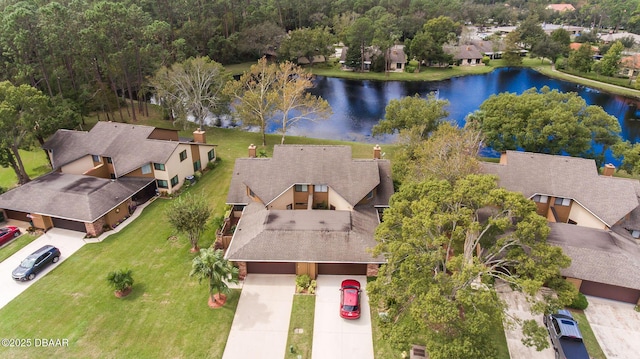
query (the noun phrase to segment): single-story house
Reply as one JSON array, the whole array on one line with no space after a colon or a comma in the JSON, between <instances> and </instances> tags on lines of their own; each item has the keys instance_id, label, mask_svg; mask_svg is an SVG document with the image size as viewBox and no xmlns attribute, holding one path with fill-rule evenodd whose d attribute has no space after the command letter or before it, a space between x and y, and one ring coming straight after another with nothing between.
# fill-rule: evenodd
<instances>
[{"instance_id":1,"label":"single-story house","mask_svg":"<svg viewBox=\"0 0 640 359\"><path fill-rule=\"evenodd\" d=\"M239 265L241 277L249 273L276 273L307 274L314 278L319 274L376 275L379 265L385 262L383 256L372 256L369 250L376 245L374 234L384 209L388 207L393 188L389 161L382 159L380 147L375 146L373 159L352 159L350 146L276 145L271 158L257 158L253 144L249 149L249 157L236 160L227 200L228 204L233 206L228 223L237 223L229 243L223 243L226 250L225 258Z\"/></svg>"},{"instance_id":2,"label":"single-story house","mask_svg":"<svg viewBox=\"0 0 640 359\"><path fill-rule=\"evenodd\" d=\"M445 52L453 56L455 62L460 66L484 66L484 63L482 61L483 56L476 46L469 44L470 45L450 46L444 46L443 49Z\"/></svg>"}]
</instances>

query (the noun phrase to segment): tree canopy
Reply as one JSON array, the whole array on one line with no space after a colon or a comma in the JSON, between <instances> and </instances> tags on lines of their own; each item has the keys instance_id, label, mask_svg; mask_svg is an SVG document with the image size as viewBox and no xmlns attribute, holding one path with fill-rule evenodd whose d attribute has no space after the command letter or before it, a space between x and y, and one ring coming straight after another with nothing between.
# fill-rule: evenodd
<instances>
[{"instance_id":1,"label":"tree canopy","mask_svg":"<svg viewBox=\"0 0 640 359\"><path fill-rule=\"evenodd\" d=\"M186 233L192 246L192 251L195 252L199 251L198 242L203 232L205 231L207 222L211 214L211 210L203 197L187 193L173 200L166 212L166 217L168 221L175 230L180 233Z\"/></svg>"},{"instance_id":2,"label":"tree canopy","mask_svg":"<svg viewBox=\"0 0 640 359\"><path fill-rule=\"evenodd\" d=\"M445 108L449 102L445 100L440 100L436 98L435 94L429 94L426 99L422 98L418 95L391 100L385 109L385 118L373 127L372 131L373 135L400 133L407 135L414 134L420 138L426 139L433 130L449 115Z\"/></svg>"},{"instance_id":3,"label":"tree canopy","mask_svg":"<svg viewBox=\"0 0 640 359\"><path fill-rule=\"evenodd\" d=\"M512 93L504 93L493 95L482 103L479 109L468 116L468 123L481 131L485 139L485 144L497 151L522 149L526 151L551 154L565 154L581 157L593 157L601 162L604 151L619 141L620 125L616 118L606 113L601 107L593 105L588 106L585 101L575 93L562 93L557 90L551 90L545 86L538 91L534 87L519 95ZM590 152L592 141L603 148L601 153Z\"/></svg>"}]
</instances>

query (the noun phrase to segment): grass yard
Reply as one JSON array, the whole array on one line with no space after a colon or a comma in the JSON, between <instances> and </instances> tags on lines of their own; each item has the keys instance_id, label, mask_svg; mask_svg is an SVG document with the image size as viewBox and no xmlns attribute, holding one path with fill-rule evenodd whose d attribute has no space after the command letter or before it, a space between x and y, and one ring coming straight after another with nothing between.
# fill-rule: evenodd
<instances>
[{"instance_id":1,"label":"grass yard","mask_svg":"<svg viewBox=\"0 0 640 359\"><path fill-rule=\"evenodd\" d=\"M36 149L32 151L19 150L20 154L27 173L32 179L48 172L51 170L44 151L40 149ZM0 187L7 189L14 187L17 182L17 177L12 168L4 167L0 167Z\"/></svg>"},{"instance_id":2,"label":"grass yard","mask_svg":"<svg viewBox=\"0 0 640 359\"><path fill-rule=\"evenodd\" d=\"M8 243L8 244L4 245L0 251L0 263L6 259L30 243L40 235L36 235L25 233L24 234Z\"/></svg>"},{"instance_id":3,"label":"grass yard","mask_svg":"<svg viewBox=\"0 0 640 359\"><path fill-rule=\"evenodd\" d=\"M582 333L584 342L591 359L607 359L599 344L583 311L570 309L571 312L574 318L577 322L581 333Z\"/></svg>"},{"instance_id":4,"label":"grass yard","mask_svg":"<svg viewBox=\"0 0 640 359\"><path fill-rule=\"evenodd\" d=\"M313 333L315 306L315 295L304 295L296 294L294 296L290 323L286 349L285 359L295 359L300 355L304 358L311 358L312 350ZM295 329L302 329L302 333L295 333ZM293 352L289 349L293 346Z\"/></svg>"}]
</instances>

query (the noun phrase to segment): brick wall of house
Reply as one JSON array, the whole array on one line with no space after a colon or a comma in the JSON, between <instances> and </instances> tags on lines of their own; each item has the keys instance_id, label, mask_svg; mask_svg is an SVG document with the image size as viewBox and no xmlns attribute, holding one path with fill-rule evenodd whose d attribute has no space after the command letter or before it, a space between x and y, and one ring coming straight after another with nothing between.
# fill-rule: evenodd
<instances>
[{"instance_id":1,"label":"brick wall of house","mask_svg":"<svg viewBox=\"0 0 640 359\"><path fill-rule=\"evenodd\" d=\"M92 223L85 223L85 227L88 235L94 236L98 236L103 233L103 228L106 223L106 221L105 217L101 217L101 218Z\"/></svg>"},{"instance_id":2,"label":"brick wall of house","mask_svg":"<svg viewBox=\"0 0 640 359\"><path fill-rule=\"evenodd\" d=\"M379 265L380 264L367 264L367 274L365 274L369 277L373 277L378 275Z\"/></svg>"},{"instance_id":3,"label":"brick wall of house","mask_svg":"<svg viewBox=\"0 0 640 359\"><path fill-rule=\"evenodd\" d=\"M247 274L247 263L245 262L234 262L234 263L239 269L239 279L243 281Z\"/></svg>"}]
</instances>

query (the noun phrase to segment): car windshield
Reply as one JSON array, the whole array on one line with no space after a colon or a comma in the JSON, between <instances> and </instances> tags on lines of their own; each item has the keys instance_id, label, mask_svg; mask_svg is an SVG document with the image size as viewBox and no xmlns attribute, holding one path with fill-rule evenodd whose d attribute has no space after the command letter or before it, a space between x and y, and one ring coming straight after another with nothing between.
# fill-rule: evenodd
<instances>
[{"instance_id":1,"label":"car windshield","mask_svg":"<svg viewBox=\"0 0 640 359\"><path fill-rule=\"evenodd\" d=\"M358 310L358 305L344 305L343 308L343 310L349 312L353 312Z\"/></svg>"},{"instance_id":2,"label":"car windshield","mask_svg":"<svg viewBox=\"0 0 640 359\"><path fill-rule=\"evenodd\" d=\"M35 262L35 258L29 258L31 257L24 259L20 265L21 267L26 268L32 268Z\"/></svg>"}]
</instances>

